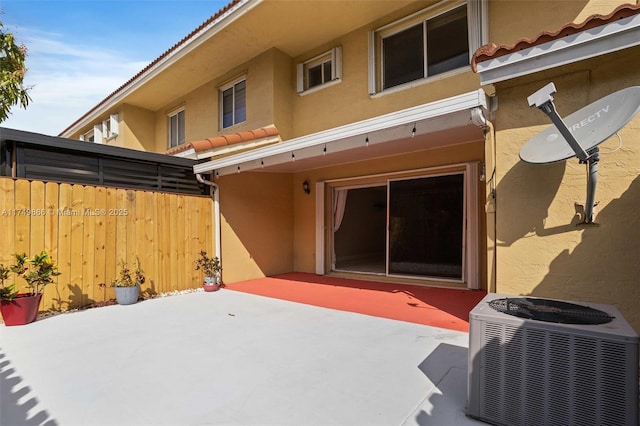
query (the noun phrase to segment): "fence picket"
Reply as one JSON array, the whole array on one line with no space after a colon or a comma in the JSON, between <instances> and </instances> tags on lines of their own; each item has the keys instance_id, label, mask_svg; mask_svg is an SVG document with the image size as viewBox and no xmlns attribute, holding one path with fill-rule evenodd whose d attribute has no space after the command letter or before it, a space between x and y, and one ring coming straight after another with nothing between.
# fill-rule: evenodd
<instances>
[{"instance_id":1,"label":"fence picket","mask_svg":"<svg viewBox=\"0 0 640 426\"><path fill-rule=\"evenodd\" d=\"M97 284L95 281L95 235L96 215L95 204L96 188L87 186L83 188L83 211L82 209L83 233L82 270L81 301L80 306L84 306L91 303L95 302L95 296Z\"/></svg>"},{"instance_id":2,"label":"fence picket","mask_svg":"<svg viewBox=\"0 0 640 426\"><path fill-rule=\"evenodd\" d=\"M45 186L44 182L36 181L32 181L30 187L30 201L29 210L27 216L29 217L31 230L29 238L30 239L28 252L34 253L40 253L45 247L45 217L44 213L45 199Z\"/></svg>"},{"instance_id":3,"label":"fence picket","mask_svg":"<svg viewBox=\"0 0 640 426\"><path fill-rule=\"evenodd\" d=\"M72 185L68 184L59 184L59 194L58 209L52 213L58 218L59 235L58 242L59 246L57 256L54 253L54 259L57 261L61 275L58 278L58 284L55 288L55 309L60 310L66 310L70 309L70 294L69 290L71 285L71 266L72 262L71 251L71 234L72 224L70 215L65 214L66 211L71 211L72 201Z\"/></svg>"},{"instance_id":4,"label":"fence picket","mask_svg":"<svg viewBox=\"0 0 640 426\"><path fill-rule=\"evenodd\" d=\"M54 261L59 264L59 235L60 233L58 215L60 191L59 184L52 182L45 183L45 208L46 210L44 234L45 233L44 249L53 256ZM56 309L55 299L57 295L58 286L60 285L60 278L56 277L53 285L46 287L43 296L42 306L45 310L52 309Z\"/></svg>"},{"instance_id":5,"label":"fence picket","mask_svg":"<svg viewBox=\"0 0 640 426\"><path fill-rule=\"evenodd\" d=\"M15 248L15 252L20 253L29 253L30 236L31 230L30 217L25 214L30 208L30 186L29 181L24 181L20 180L15 182L15 205L13 210L15 217L15 238L14 242Z\"/></svg>"},{"instance_id":6,"label":"fence picket","mask_svg":"<svg viewBox=\"0 0 640 426\"><path fill-rule=\"evenodd\" d=\"M107 200L106 195L106 189L102 187L95 187L95 208L94 212L95 223L94 236L95 234L94 245L94 261L93 282L94 286L93 297L95 301L101 302L105 301L106 295L105 281L106 271L106 252L105 248L106 242L106 225L107 211L106 204Z\"/></svg>"},{"instance_id":7,"label":"fence picket","mask_svg":"<svg viewBox=\"0 0 640 426\"><path fill-rule=\"evenodd\" d=\"M13 179L0 179L0 234L3 240L3 246L4 251L0 249L0 263L7 265L12 261L11 254L15 252L14 244L15 238L15 217L14 213L15 205L15 184Z\"/></svg>"}]
</instances>

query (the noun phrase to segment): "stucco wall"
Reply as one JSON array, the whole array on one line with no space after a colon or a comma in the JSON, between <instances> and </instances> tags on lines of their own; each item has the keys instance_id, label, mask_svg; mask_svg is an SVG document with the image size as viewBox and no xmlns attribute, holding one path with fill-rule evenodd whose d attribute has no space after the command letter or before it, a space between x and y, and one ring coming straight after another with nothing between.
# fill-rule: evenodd
<instances>
[{"instance_id":1,"label":"stucco wall","mask_svg":"<svg viewBox=\"0 0 640 426\"><path fill-rule=\"evenodd\" d=\"M228 283L293 271L293 213L292 176L286 174L264 173L252 173L248 172L221 177L217 180L220 190L220 206L221 210L223 279Z\"/></svg>"},{"instance_id":2,"label":"stucco wall","mask_svg":"<svg viewBox=\"0 0 640 426\"><path fill-rule=\"evenodd\" d=\"M118 137L119 146L124 146L124 141L127 141L126 147L130 148L141 149L147 151L158 151L154 145L155 138L154 117L153 112L148 110L131 105L126 104L122 106L122 116L120 133L123 133L122 138Z\"/></svg>"},{"instance_id":3,"label":"stucco wall","mask_svg":"<svg viewBox=\"0 0 640 426\"><path fill-rule=\"evenodd\" d=\"M245 131L276 124L276 116L283 123L277 127L284 129L285 135L291 126L291 109L290 102L292 86L283 84L283 79L290 80L290 58L276 49L270 49L244 64L229 71L215 80L210 81L184 96L177 99L166 105L155 113L155 141L154 148L158 153L168 150L168 114L183 106L185 110L185 138L187 142L214 137L218 135ZM246 99L247 111L246 121L224 129L219 129L219 88L244 76L246 77L247 85Z\"/></svg>"},{"instance_id":4,"label":"stucco wall","mask_svg":"<svg viewBox=\"0 0 640 426\"><path fill-rule=\"evenodd\" d=\"M496 118L497 164L497 293L523 294L571 300L589 301L616 305L636 329L640 331L640 219L637 210L640 202L640 115L619 132L620 138L614 136L602 144L596 200L595 226L580 225L580 210L575 203L584 205L586 198L586 168L576 158L548 165L530 165L518 160L519 149L535 134L550 125L550 120L540 111L527 105L526 97L552 80L559 91L554 97L559 114L564 117L589 103L618 90L640 84L640 75L637 66L640 60L640 48L636 48L544 72L497 85L499 108Z\"/></svg>"},{"instance_id":5,"label":"stucco wall","mask_svg":"<svg viewBox=\"0 0 640 426\"><path fill-rule=\"evenodd\" d=\"M619 0L565 0L561 1L551 0L520 0L516 1L490 1L489 7L490 35L491 42L499 45L503 44L510 45L524 37L533 39L540 33L545 31L553 33L569 22L580 23L593 14L607 15L623 2Z\"/></svg>"}]
</instances>

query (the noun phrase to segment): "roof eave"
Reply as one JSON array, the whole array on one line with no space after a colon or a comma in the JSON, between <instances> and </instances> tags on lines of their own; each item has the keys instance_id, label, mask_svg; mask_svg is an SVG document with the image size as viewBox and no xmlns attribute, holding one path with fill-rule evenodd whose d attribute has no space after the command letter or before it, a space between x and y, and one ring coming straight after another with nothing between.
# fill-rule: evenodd
<instances>
[{"instance_id":1,"label":"roof eave","mask_svg":"<svg viewBox=\"0 0 640 426\"><path fill-rule=\"evenodd\" d=\"M482 85L492 84L556 67L584 60L640 45L640 15L635 15L548 42L478 63L477 70Z\"/></svg>"},{"instance_id":2,"label":"roof eave","mask_svg":"<svg viewBox=\"0 0 640 426\"><path fill-rule=\"evenodd\" d=\"M108 112L132 93L192 51L214 36L263 0L241 0L216 18L163 54L146 68L114 92L60 133L59 137L69 137Z\"/></svg>"}]
</instances>

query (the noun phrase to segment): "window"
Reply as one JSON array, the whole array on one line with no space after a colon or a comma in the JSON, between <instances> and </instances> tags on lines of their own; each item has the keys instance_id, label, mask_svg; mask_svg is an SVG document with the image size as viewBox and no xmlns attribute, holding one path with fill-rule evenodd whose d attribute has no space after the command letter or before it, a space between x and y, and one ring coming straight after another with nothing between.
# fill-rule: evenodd
<instances>
[{"instance_id":1,"label":"window","mask_svg":"<svg viewBox=\"0 0 640 426\"><path fill-rule=\"evenodd\" d=\"M85 133L80 136L80 140L83 141L90 142L94 142L94 132L93 130L89 130L91 131Z\"/></svg>"},{"instance_id":2,"label":"window","mask_svg":"<svg viewBox=\"0 0 640 426\"><path fill-rule=\"evenodd\" d=\"M118 134L118 114L112 114L109 119L102 122L102 136L104 140L109 140L115 138Z\"/></svg>"},{"instance_id":3,"label":"window","mask_svg":"<svg viewBox=\"0 0 640 426\"><path fill-rule=\"evenodd\" d=\"M221 128L226 128L237 124L246 121L246 79L242 79L220 89L220 107L221 115L220 120L221 124Z\"/></svg>"},{"instance_id":4,"label":"window","mask_svg":"<svg viewBox=\"0 0 640 426\"><path fill-rule=\"evenodd\" d=\"M341 47L336 47L330 51L309 60L303 63L299 63L297 67L297 76L298 80L297 91L300 93L325 85L332 82L338 82L341 78Z\"/></svg>"},{"instance_id":5,"label":"window","mask_svg":"<svg viewBox=\"0 0 640 426\"><path fill-rule=\"evenodd\" d=\"M181 109L169 115L168 123L169 143L169 149L185 143L185 110Z\"/></svg>"},{"instance_id":6,"label":"window","mask_svg":"<svg viewBox=\"0 0 640 426\"><path fill-rule=\"evenodd\" d=\"M470 55L487 39L484 29L486 20L486 0L469 0L469 4L457 1L457 6L446 8L450 3L441 2L430 8L424 10L370 33L370 72L369 85L371 94L420 80L426 79L452 71L466 68L470 63Z\"/></svg>"},{"instance_id":7,"label":"window","mask_svg":"<svg viewBox=\"0 0 640 426\"><path fill-rule=\"evenodd\" d=\"M112 114L108 120L104 120L99 124L94 125L92 130L81 135L80 140L89 142L100 143L111 140L117 136L119 131L118 114Z\"/></svg>"}]
</instances>

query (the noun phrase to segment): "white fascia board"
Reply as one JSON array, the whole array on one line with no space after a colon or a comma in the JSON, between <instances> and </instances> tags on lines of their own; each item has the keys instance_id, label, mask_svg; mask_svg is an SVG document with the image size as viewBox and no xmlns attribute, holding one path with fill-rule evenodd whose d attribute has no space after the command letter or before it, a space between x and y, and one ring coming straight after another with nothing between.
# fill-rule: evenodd
<instances>
[{"instance_id":1,"label":"white fascia board","mask_svg":"<svg viewBox=\"0 0 640 426\"><path fill-rule=\"evenodd\" d=\"M173 50L142 74L136 78L128 85L118 92L113 95L109 101L95 109L81 121L72 126L61 136L66 137L77 131L85 125L94 121L99 117L108 111L130 94L173 64L201 45L264 0L243 0L221 15L199 31L181 45Z\"/></svg>"},{"instance_id":2,"label":"white fascia board","mask_svg":"<svg viewBox=\"0 0 640 426\"><path fill-rule=\"evenodd\" d=\"M461 111L468 110L478 107L487 108L487 97L483 89L471 92L383 115L296 138L269 146L245 152L200 164L194 165L194 173L206 173L219 169L245 163L254 162L284 154L289 158L292 152L316 146L321 146L337 141L394 127L430 119Z\"/></svg>"},{"instance_id":3,"label":"white fascia board","mask_svg":"<svg viewBox=\"0 0 640 426\"><path fill-rule=\"evenodd\" d=\"M629 17L545 43L506 55L478 63L477 68L482 85L495 83L587 59L640 45L640 14Z\"/></svg>"},{"instance_id":4,"label":"white fascia board","mask_svg":"<svg viewBox=\"0 0 640 426\"><path fill-rule=\"evenodd\" d=\"M195 149L191 148L189 149L172 155L175 157L187 158L196 159L196 153Z\"/></svg>"}]
</instances>

